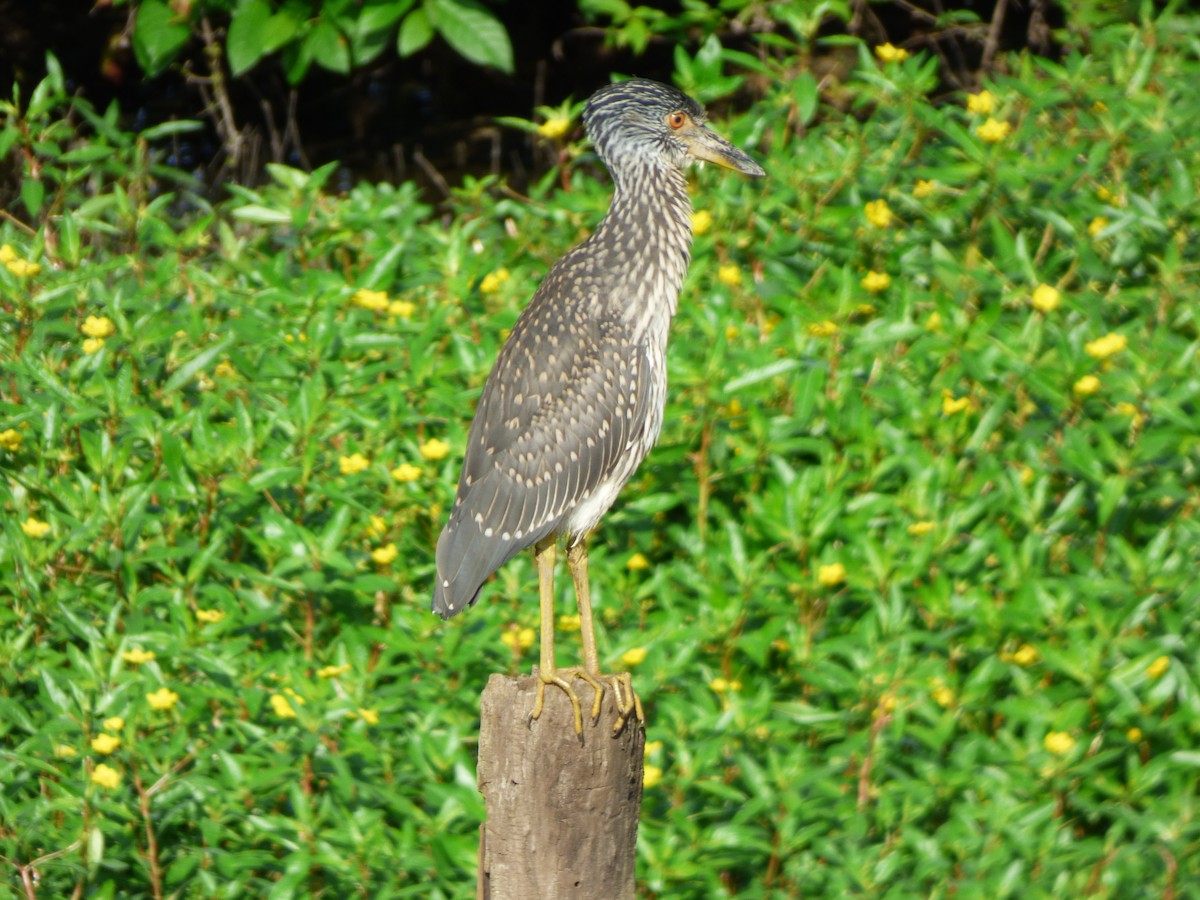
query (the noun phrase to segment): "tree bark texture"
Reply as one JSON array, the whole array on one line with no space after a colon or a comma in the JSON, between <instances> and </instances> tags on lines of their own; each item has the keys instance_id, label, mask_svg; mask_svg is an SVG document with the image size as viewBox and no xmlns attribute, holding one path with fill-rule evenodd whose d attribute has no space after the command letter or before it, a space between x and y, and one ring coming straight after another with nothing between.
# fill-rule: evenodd
<instances>
[{"instance_id":1,"label":"tree bark texture","mask_svg":"<svg viewBox=\"0 0 1200 900\"><path fill-rule=\"evenodd\" d=\"M551 900L565 898L634 898L636 837L641 804L645 730L632 718L618 736L611 735L617 712L613 689L606 689L598 724L591 724L592 689L581 681L574 681L584 712L583 743L574 732L572 707L564 692L551 684L546 690L544 711L536 722L528 722L536 694L536 676L515 677L493 674L482 696L478 784L486 803L487 819L481 831L478 896L490 900Z\"/></svg>"}]
</instances>

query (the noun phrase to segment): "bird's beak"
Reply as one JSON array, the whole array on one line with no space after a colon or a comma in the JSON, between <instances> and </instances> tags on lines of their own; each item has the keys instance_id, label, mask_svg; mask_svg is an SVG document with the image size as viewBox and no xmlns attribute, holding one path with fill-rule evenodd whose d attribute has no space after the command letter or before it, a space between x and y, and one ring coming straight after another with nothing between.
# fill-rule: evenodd
<instances>
[{"instance_id":1,"label":"bird's beak","mask_svg":"<svg viewBox=\"0 0 1200 900\"><path fill-rule=\"evenodd\" d=\"M734 170L750 176L759 177L765 176L765 171L745 153L705 126L701 126L690 130L683 136L687 144L688 152L696 159L711 162L722 167Z\"/></svg>"}]
</instances>

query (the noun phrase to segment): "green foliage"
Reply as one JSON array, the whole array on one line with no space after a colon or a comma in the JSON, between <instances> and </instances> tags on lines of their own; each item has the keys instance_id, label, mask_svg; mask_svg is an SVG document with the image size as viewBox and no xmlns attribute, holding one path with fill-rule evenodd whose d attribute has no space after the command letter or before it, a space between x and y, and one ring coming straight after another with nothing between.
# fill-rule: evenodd
<instances>
[{"instance_id":1,"label":"green foliage","mask_svg":"<svg viewBox=\"0 0 1200 900\"><path fill-rule=\"evenodd\" d=\"M289 82L299 84L313 65L341 74L374 61L394 43L402 57L421 51L436 36L440 36L468 61L510 73L514 70L512 48L506 30L494 14L476 0L275 0L204 0L186 5L184 11L164 0L138 0L132 42L140 65L150 75L157 75L175 63L194 36L205 33L201 24L210 16L228 24L224 48L232 74L238 77L277 53Z\"/></svg>"},{"instance_id":2,"label":"green foliage","mask_svg":"<svg viewBox=\"0 0 1200 900\"><path fill-rule=\"evenodd\" d=\"M922 56L882 63L864 48L836 108L820 107L811 78L777 78L754 109L717 127L760 157L770 177L754 184L708 170L697 175L698 237L669 355L672 380L663 439L598 532L591 557L603 659L614 669L630 649L647 650L635 673L651 722L638 877L653 896L1193 896L1200 877L1197 551L1200 546L1196 283L1200 138L1194 20L1168 18L1095 31L1092 52L1055 63L1020 56L988 86L996 107L972 113L961 96L932 105L933 63ZM31 98L3 107L2 150L26 181L0 228L0 842L6 885L42 896L471 896L481 805L473 774L478 695L491 671L528 669L533 651L500 635L536 623L535 574L525 558L505 566L474 610L446 624L427 613L433 545L451 496L471 408L502 340L545 268L604 214L609 190L573 152L520 202L488 180L467 183L436 213L408 185L329 190L331 172L271 168L272 183L209 209L152 146L65 96L55 71ZM688 60L721 93L727 57Z\"/></svg>"}]
</instances>

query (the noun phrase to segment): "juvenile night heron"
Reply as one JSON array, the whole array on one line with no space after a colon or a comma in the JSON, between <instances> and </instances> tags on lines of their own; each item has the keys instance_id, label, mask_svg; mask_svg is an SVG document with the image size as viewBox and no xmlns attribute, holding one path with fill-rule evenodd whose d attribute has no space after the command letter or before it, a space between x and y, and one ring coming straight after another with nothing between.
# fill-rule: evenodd
<instances>
[{"instance_id":1,"label":"juvenile night heron","mask_svg":"<svg viewBox=\"0 0 1200 900\"><path fill-rule=\"evenodd\" d=\"M705 126L705 110L690 97L662 83L639 79L604 87L591 97L584 112L585 128L616 184L612 205L593 235L562 257L550 270L514 326L486 382L471 428L454 506L438 542L432 611L447 619L475 603L485 579L522 550L534 547L539 580L541 637L538 691L530 719L540 716L547 684L564 690L573 707L576 732L582 734L582 709L571 681L579 678L593 688L592 720L598 718L605 679L614 687L619 713L613 731L620 731L631 714L644 718L629 676L601 675L589 596L586 539L659 437L665 403L667 334L690 258L692 210L683 169L693 160L707 161L754 176L765 175L760 165ZM555 666L553 572L558 538L564 538L579 609L584 667L559 670Z\"/></svg>"}]
</instances>

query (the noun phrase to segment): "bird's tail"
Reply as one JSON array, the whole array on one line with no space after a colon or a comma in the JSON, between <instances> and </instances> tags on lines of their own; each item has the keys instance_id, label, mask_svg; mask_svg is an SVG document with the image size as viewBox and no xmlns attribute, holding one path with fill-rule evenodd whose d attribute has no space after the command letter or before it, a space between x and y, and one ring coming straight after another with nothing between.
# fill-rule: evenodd
<instances>
[{"instance_id":1,"label":"bird's tail","mask_svg":"<svg viewBox=\"0 0 1200 900\"><path fill-rule=\"evenodd\" d=\"M470 564L472 556L478 557L480 548L474 546L469 534L463 533L457 516L453 515L439 537L436 553L436 568L434 589L431 604L431 611L446 621L476 603L483 583L496 567L479 572L478 560L474 565Z\"/></svg>"}]
</instances>

